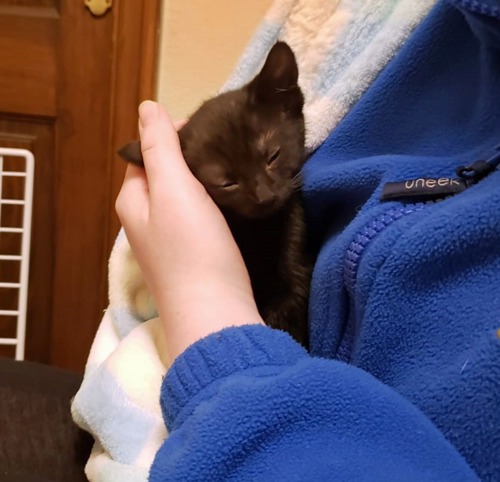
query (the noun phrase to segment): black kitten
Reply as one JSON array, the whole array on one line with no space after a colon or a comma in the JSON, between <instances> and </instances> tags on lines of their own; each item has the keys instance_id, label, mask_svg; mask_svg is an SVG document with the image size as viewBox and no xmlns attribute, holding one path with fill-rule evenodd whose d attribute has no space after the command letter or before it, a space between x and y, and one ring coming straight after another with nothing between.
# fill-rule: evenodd
<instances>
[{"instance_id":1,"label":"black kitten","mask_svg":"<svg viewBox=\"0 0 500 482\"><path fill-rule=\"evenodd\" d=\"M296 340L308 346L307 307L311 270L311 263L306 253L304 214L300 198L300 171L305 159L305 132L303 112L303 96L298 84L298 69L294 54L286 43L278 42L272 48L260 73L249 83L240 89L222 94L205 102L179 131L182 152L191 170L204 186L224 215L241 252L249 273L257 305L262 317L269 326L288 331ZM139 142L134 142L121 149L119 153L127 161L143 165Z\"/></svg>"}]
</instances>

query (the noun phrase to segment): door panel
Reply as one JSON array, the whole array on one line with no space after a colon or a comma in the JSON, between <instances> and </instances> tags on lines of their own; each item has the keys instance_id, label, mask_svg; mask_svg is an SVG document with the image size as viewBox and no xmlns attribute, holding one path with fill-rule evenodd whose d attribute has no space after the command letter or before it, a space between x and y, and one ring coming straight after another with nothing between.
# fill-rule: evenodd
<instances>
[{"instance_id":1,"label":"door panel","mask_svg":"<svg viewBox=\"0 0 500 482\"><path fill-rule=\"evenodd\" d=\"M56 92L57 84L56 79L57 31L60 18L54 5L42 5L54 2L24 2L2 1L0 5L0 49L2 61L0 63L0 76L1 110L8 112L56 116ZM37 6L16 6L23 3L30 3Z\"/></svg>"},{"instance_id":2,"label":"door panel","mask_svg":"<svg viewBox=\"0 0 500 482\"><path fill-rule=\"evenodd\" d=\"M155 63L149 60L144 66L141 60L156 52L160 0L114 1L112 9L102 17L94 17L80 0L0 0L0 146L28 148L35 154L35 180L26 347L26 358L82 371L93 338L107 302L107 259L119 226L112 207L125 169L114 153L121 144L136 136L137 108L140 101L154 95ZM12 320L0 319L0 336L12 329ZM0 238L0 247L10 241Z\"/></svg>"}]
</instances>

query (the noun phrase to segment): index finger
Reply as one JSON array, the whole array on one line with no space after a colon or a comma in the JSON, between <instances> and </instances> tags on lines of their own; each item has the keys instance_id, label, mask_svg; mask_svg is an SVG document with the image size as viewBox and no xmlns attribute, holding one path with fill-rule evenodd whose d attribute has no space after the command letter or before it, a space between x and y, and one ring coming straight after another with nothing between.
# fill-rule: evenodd
<instances>
[{"instance_id":1,"label":"index finger","mask_svg":"<svg viewBox=\"0 0 500 482\"><path fill-rule=\"evenodd\" d=\"M128 220L132 218L136 219L139 215L147 215L149 208L149 196L147 180L143 169L133 164L128 164L123 182L115 203L115 209L122 225L126 227Z\"/></svg>"}]
</instances>

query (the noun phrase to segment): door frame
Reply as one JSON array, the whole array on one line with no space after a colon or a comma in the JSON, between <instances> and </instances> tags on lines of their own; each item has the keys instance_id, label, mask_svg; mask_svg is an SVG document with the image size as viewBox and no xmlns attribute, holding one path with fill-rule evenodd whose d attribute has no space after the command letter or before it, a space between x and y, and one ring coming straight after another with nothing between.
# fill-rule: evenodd
<instances>
[{"instance_id":1,"label":"door frame","mask_svg":"<svg viewBox=\"0 0 500 482\"><path fill-rule=\"evenodd\" d=\"M114 29L116 33L115 52L113 56L116 64L113 70L115 74L112 83L112 104L110 124L111 140L110 144L111 148L110 157L116 161L111 163L109 175L110 196L108 206L109 226L107 248L110 252L120 225L114 209L114 204L122 182L126 165L116 155L117 150L132 139L137 137L138 106L143 100L156 99L157 85L158 56L160 40L162 0L143 0L143 2L122 0L118 2L118 12L116 16ZM141 23L137 22L137 18L142 18Z\"/></svg>"}]
</instances>

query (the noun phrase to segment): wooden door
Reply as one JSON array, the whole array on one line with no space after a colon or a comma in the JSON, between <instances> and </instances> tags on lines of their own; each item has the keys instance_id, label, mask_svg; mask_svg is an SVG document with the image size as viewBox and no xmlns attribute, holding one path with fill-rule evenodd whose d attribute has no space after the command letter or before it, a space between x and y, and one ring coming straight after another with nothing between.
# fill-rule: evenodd
<instances>
[{"instance_id":1,"label":"wooden door","mask_svg":"<svg viewBox=\"0 0 500 482\"><path fill-rule=\"evenodd\" d=\"M101 17L94 17L81 0L0 0L0 147L25 147L35 154L35 179L26 344L26 358L82 371L94 335L107 303L107 260L119 226L114 210L114 202L125 168L115 155L118 147L136 136L137 106L141 100L153 97L160 0L114 0L111 10ZM12 324L8 319L0 319L0 337L7 336ZM3 347L0 354L10 355Z\"/></svg>"}]
</instances>

